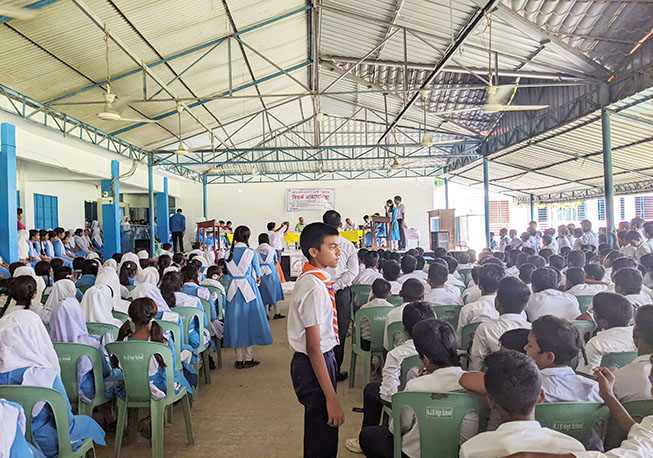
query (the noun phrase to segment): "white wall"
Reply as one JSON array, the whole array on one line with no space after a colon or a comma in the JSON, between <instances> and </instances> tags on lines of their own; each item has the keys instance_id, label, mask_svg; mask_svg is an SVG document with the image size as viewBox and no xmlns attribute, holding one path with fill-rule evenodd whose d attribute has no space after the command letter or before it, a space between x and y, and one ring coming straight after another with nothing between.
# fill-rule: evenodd
<instances>
[{"instance_id":1,"label":"white wall","mask_svg":"<svg viewBox=\"0 0 653 458\"><path fill-rule=\"evenodd\" d=\"M377 212L383 214L383 207L386 200L400 194L406 206L407 225L420 229L422 236L421 246L427 246L428 229L426 212L433 209L433 180L429 178L405 178L407 179L326 181L318 183L305 182L295 183L257 183L221 185L217 184L207 186L208 204L208 219L231 220L235 226L242 224L249 226L252 231L252 240L254 244L259 233L265 232L267 222L272 221L279 223L286 220L290 220L292 229L301 215L307 223L321 221L323 211L288 213L285 206L285 194L287 188L336 188L336 209L344 218L350 217L355 224L362 224L362 215ZM195 183L182 184L180 196L177 200L177 207L182 208L187 220L187 231L186 238L190 240L194 231L194 222L202 217L202 186Z\"/></svg>"}]
</instances>

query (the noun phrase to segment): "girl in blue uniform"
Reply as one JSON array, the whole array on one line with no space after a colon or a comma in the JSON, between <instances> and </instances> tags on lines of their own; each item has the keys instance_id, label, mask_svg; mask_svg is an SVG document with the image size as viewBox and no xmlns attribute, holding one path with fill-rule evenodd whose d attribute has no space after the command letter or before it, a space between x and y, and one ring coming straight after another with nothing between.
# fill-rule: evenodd
<instances>
[{"instance_id":1,"label":"girl in blue uniform","mask_svg":"<svg viewBox=\"0 0 653 458\"><path fill-rule=\"evenodd\" d=\"M391 218L391 231L392 245L391 249L395 249L398 247L398 243L400 236L400 232L398 223L397 218L397 211L394 205L392 200L388 199L385 206L386 212L386 217Z\"/></svg>"},{"instance_id":2,"label":"girl in blue uniform","mask_svg":"<svg viewBox=\"0 0 653 458\"><path fill-rule=\"evenodd\" d=\"M51 388L61 393L66 403L72 450L78 449L85 439L91 438L97 445L105 445L105 432L92 418L82 415L73 415L63 383L60 377L60 369L57 355L45 328L38 315L28 310L18 310L0 319L0 385L14 385L35 386ZM58 438L55 426L53 413L49 405L36 406L33 413L32 428L35 443L47 458L58 457Z\"/></svg>"},{"instance_id":3,"label":"girl in blue uniform","mask_svg":"<svg viewBox=\"0 0 653 458\"><path fill-rule=\"evenodd\" d=\"M227 292L227 298L225 310L224 346L236 349L236 369L249 368L261 363L253 359L253 345L272 345L272 338L262 299L257 285L260 281L261 271L258 255L248 244L251 231L247 226L238 226L234 232L233 243L226 261L226 267L230 276Z\"/></svg>"},{"instance_id":4,"label":"girl in blue uniform","mask_svg":"<svg viewBox=\"0 0 653 458\"><path fill-rule=\"evenodd\" d=\"M280 313L279 301L284 300L284 295L276 264L278 260L276 250L269 245L269 235L266 233L261 233L258 238L259 245L256 251L258 255L262 274L259 288L262 299L267 312L271 306L275 309L273 319L280 319L286 317Z\"/></svg>"}]
</instances>

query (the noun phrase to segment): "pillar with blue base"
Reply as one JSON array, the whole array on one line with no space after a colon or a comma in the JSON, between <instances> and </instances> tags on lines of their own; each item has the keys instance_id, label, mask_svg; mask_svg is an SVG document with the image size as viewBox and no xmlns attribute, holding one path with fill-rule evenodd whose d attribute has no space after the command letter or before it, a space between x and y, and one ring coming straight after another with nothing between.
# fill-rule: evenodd
<instances>
[{"instance_id":1,"label":"pillar with blue base","mask_svg":"<svg viewBox=\"0 0 653 458\"><path fill-rule=\"evenodd\" d=\"M487 156L483 156L483 177L484 199L484 222L486 238L487 247L490 248L491 247L490 226L489 186L489 178L488 161Z\"/></svg>"},{"instance_id":2,"label":"pillar with blue base","mask_svg":"<svg viewBox=\"0 0 653 458\"><path fill-rule=\"evenodd\" d=\"M151 155L148 161L148 193L149 215L150 241L150 257L153 257L155 252L155 225L154 221L155 213L154 201L153 180L153 163Z\"/></svg>"},{"instance_id":3,"label":"pillar with blue base","mask_svg":"<svg viewBox=\"0 0 653 458\"><path fill-rule=\"evenodd\" d=\"M609 112L603 107L601 111L602 141L602 146L604 173L605 207L606 221L606 240L610 247L614 247L615 240L612 234L615 228L614 205L613 173L612 168L611 133Z\"/></svg>"},{"instance_id":4,"label":"pillar with blue base","mask_svg":"<svg viewBox=\"0 0 653 458\"><path fill-rule=\"evenodd\" d=\"M101 180L101 188L103 197L113 197L113 202L109 204L102 203L102 222L104 250L104 257L109 258L115 253L121 253L121 237L120 226L119 191L119 162L116 160L111 160L111 180Z\"/></svg>"},{"instance_id":5,"label":"pillar with blue base","mask_svg":"<svg viewBox=\"0 0 653 458\"><path fill-rule=\"evenodd\" d=\"M18 261L17 232L17 203L16 170L16 146L15 125L8 123L2 123L0 127L0 232L0 255L7 264Z\"/></svg>"},{"instance_id":6,"label":"pillar with blue base","mask_svg":"<svg viewBox=\"0 0 653 458\"><path fill-rule=\"evenodd\" d=\"M169 218L170 218L169 211L168 182L167 177L164 177L163 184L163 192L157 193L156 196L156 206L157 228L157 235L161 243L170 243Z\"/></svg>"}]
</instances>

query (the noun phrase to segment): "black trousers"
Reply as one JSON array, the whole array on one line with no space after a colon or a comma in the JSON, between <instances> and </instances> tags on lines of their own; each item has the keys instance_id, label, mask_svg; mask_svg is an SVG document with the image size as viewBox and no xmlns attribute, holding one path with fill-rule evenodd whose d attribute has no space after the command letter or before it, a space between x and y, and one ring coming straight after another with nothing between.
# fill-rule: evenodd
<instances>
[{"instance_id":1,"label":"black trousers","mask_svg":"<svg viewBox=\"0 0 653 458\"><path fill-rule=\"evenodd\" d=\"M393 440L393 435L387 426L366 426L361 432L359 436L359 444L366 458L393 458L393 449L394 445ZM402 451L402 458L409 458Z\"/></svg>"},{"instance_id":2,"label":"black trousers","mask_svg":"<svg viewBox=\"0 0 653 458\"><path fill-rule=\"evenodd\" d=\"M338 446L338 429L328 425L328 414L326 404L326 399L313 369L309 358L306 354L295 352L291 362L291 377L296 395L299 401L305 407L304 422L304 458L331 458L337 456ZM336 389L336 364L333 350L323 354L332 384Z\"/></svg>"},{"instance_id":3,"label":"black trousers","mask_svg":"<svg viewBox=\"0 0 653 458\"><path fill-rule=\"evenodd\" d=\"M184 252L183 241L183 232L172 232L172 234L173 248L174 252Z\"/></svg>"},{"instance_id":4,"label":"black trousers","mask_svg":"<svg viewBox=\"0 0 653 458\"><path fill-rule=\"evenodd\" d=\"M378 426L380 422L382 414L383 404L380 394L380 382L369 382L364 389L363 398L363 419L362 428L369 426Z\"/></svg>"},{"instance_id":5,"label":"black trousers","mask_svg":"<svg viewBox=\"0 0 653 458\"><path fill-rule=\"evenodd\" d=\"M335 296L336 302L336 306L338 317L338 331L340 344L334 347L333 351L335 355L337 372L341 372L341 367L344 357L345 342L351 319L351 309L352 291L350 287L346 287L337 291Z\"/></svg>"},{"instance_id":6,"label":"black trousers","mask_svg":"<svg viewBox=\"0 0 653 458\"><path fill-rule=\"evenodd\" d=\"M400 234L399 247L400 251L401 250L406 248L406 243L405 230L403 226L403 219L397 219Z\"/></svg>"}]
</instances>

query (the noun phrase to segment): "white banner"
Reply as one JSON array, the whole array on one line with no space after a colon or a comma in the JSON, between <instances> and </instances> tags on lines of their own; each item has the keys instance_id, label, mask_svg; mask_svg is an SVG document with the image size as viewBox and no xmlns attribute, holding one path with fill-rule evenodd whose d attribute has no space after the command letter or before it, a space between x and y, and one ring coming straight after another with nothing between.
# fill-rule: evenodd
<instances>
[{"instance_id":1,"label":"white banner","mask_svg":"<svg viewBox=\"0 0 653 458\"><path fill-rule=\"evenodd\" d=\"M335 188L307 189L296 189L288 188L286 195L287 212L295 212L313 210L329 210L335 208Z\"/></svg>"}]
</instances>

